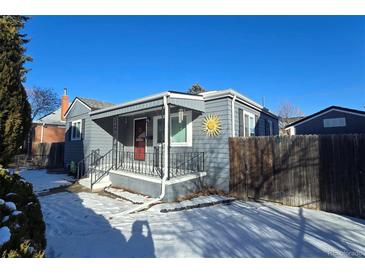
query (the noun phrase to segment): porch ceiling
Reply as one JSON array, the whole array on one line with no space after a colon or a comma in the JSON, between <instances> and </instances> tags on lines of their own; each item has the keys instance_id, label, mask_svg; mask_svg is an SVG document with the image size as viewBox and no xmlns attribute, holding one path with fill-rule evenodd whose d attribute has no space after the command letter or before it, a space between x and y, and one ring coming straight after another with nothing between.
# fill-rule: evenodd
<instances>
[{"instance_id":1,"label":"porch ceiling","mask_svg":"<svg viewBox=\"0 0 365 274\"><path fill-rule=\"evenodd\" d=\"M168 103L172 105L201 112L205 112L204 98L203 100L202 96L196 95L182 94L178 93L166 92L167 93L162 93L155 96L151 96L127 103L119 105L96 111L91 112L91 119L95 120L108 117L131 114L138 112L149 111L163 106L163 98L166 94L168 97Z\"/></svg>"}]
</instances>

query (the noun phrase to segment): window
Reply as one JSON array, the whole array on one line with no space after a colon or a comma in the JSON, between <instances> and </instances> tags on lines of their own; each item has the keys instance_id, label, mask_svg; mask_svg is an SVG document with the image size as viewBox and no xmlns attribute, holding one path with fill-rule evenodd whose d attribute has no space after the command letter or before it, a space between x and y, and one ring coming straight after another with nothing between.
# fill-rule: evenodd
<instances>
[{"instance_id":1,"label":"window","mask_svg":"<svg viewBox=\"0 0 365 274\"><path fill-rule=\"evenodd\" d=\"M325 128L336 127L345 127L346 125L346 119L344 118L331 118L329 119L323 119L323 124Z\"/></svg>"},{"instance_id":2,"label":"window","mask_svg":"<svg viewBox=\"0 0 365 274\"><path fill-rule=\"evenodd\" d=\"M157 124L158 122L157 129L157 143L161 144L162 143L164 142L164 119L160 118L158 119L157 120Z\"/></svg>"},{"instance_id":3,"label":"window","mask_svg":"<svg viewBox=\"0 0 365 274\"><path fill-rule=\"evenodd\" d=\"M255 116L251 113L245 111L244 114L244 136L247 137L251 136L255 136Z\"/></svg>"},{"instance_id":4,"label":"window","mask_svg":"<svg viewBox=\"0 0 365 274\"><path fill-rule=\"evenodd\" d=\"M187 125L186 123L187 119L186 115L184 115L182 120L180 121L179 122L179 117L171 117L171 142L174 143L186 143L187 141Z\"/></svg>"},{"instance_id":5,"label":"window","mask_svg":"<svg viewBox=\"0 0 365 274\"><path fill-rule=\"evenodd\" d=\"M76 120L78 121L74 121L72 122L71 133L71 140L81 140L81 135L82 125L81 120Z\"/></svg>"},{"instance_id":6,"label":"window","mask_svg":"<svg viewBox=\"0 0 365 274\"><path fill-rule=\"evenodd\" d=\"M191 115L191 111L185 111L181 118L178 113L172 113L170 116L170 142L171 146L192 146L192 132ZM153 141L154 145L160 144L164 142L164 119L160 116L155 116L153 124Z\"/></svg>"}]
</instances>

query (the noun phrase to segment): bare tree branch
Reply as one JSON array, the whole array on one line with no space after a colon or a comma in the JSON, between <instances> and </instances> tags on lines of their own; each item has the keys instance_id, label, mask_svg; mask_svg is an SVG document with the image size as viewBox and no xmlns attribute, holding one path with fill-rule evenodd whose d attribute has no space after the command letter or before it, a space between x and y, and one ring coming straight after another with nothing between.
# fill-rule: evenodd
<instances>
[{"instance_id":1,"label":"bare tree branch","mask_svg":"<svg viewBox=\"0 0 365 274\"><path fill-rule=\"evenodd\" d=\"M304 116L304 114L300 108L298 107L293 106L292 103L288 102L283 102L280 106L278 111L279 121L279 126L280 134L283 135L288 135L288 133L285 129L285 127L289 124L293 122L298 119L293 119L294 118L300 118Z\"/></svg>"},{"instance_id":2,"label":"bare tree branch","mask_svg":"<svg viewBox=\"0 0 365 274\"><path fill-rule=\"evenodd\" d=\"M55 93L52 89L36 87L34 87L26 91L28 92L27 93L28 97L31 107L31 116L32 120L43 116L57 109L60 103L59 100L57 93Z\"/></svg>"},{"instance_id":3,"label":"bare tree branch","mask_svg":"<svg viewBox=\"0 0 365 274\"><path fill-rule=\"evenodd\" d=\"M296 117L300 117L304 116L304 114L302 110L298 107L296 107L289 102L285 102L280 105L278 112L279 117L281 117L283 123L288 123L290 118Z\"/></svg>"}]
</instances>

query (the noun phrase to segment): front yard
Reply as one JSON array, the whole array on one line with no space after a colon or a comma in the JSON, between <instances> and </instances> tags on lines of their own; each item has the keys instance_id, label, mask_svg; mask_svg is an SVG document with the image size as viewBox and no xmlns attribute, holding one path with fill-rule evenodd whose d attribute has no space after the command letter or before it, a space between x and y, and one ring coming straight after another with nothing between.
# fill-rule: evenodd
<instances>
[{"instance_id":1,"label":"front yard","mask_svg":"<svg viewBox=\"0 0 365 274\"><path fill-rule=\"evenodd\" d=\"M46 224L47 249L46 247L46 257L365 257L365 221L329 213L299 208L280 206L268 203L263 204L257 203L236 201L229 205L219 205L176 212L161 213L152 207L150 210L125 216L122 212L130 208L134 204L94 193L65 191L39 197ZM44 183L41 171L28 171L20 175L34 184ZM53 175L47 175L51 180Z\"/></svg>"}]
</instances>

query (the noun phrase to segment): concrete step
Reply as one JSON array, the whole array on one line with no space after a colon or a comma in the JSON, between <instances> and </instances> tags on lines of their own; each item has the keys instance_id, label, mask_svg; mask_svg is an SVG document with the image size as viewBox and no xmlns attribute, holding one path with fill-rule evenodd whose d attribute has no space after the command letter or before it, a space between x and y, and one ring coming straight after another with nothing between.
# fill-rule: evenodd
<instances>
[{"instance_id":1,"label":"concrete step","mask_svg":"<svg viewBox=\"0 0 365 274\"><path fill-rule=\"evenodd\" d=\"M91 181L89 177L80 179L78 182L81 185L96 192L103 190L105 188L110 186L111 184L111 182L109 178L109 175L106 176L101 179L101 180L96 183L91 187Z\"/></svg>"},{"instance_id":2,"label":"concrete step","mask_svg":"<svg viewBox=\"0 0 365 274\"><path fill-rule=\"evenodd\" d=\"M123 199L131 202L135 204L142 204L146 203L155 199L156 198L151 198L151 197L140 194L130 192L120 188L111 187L111 186L104 189L105 192L117 198Z\"/></svg>"},{"instance_id":3,"label":"concrete step","mask_svg":"<svg viewBox=\"0 0 365 274\"><path fill-rule=\"evenodd\" d=\"M191 209L211 206L219 204L229 204L236 200L235 198L222 196L218 195L209 195L207 196L200 196L189 200L185 200L180 202L168 203L164 203L153 206L150 210L153 211L157 211L163 213L173 212L178 211L187 210Z\"/></svg>"}]
</instances>

